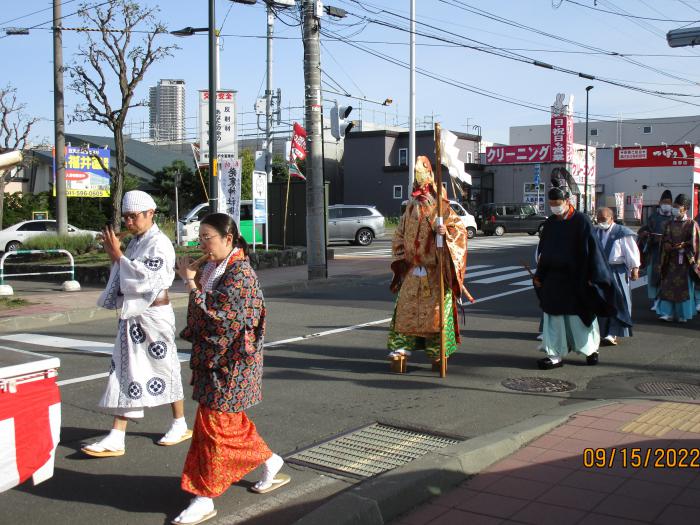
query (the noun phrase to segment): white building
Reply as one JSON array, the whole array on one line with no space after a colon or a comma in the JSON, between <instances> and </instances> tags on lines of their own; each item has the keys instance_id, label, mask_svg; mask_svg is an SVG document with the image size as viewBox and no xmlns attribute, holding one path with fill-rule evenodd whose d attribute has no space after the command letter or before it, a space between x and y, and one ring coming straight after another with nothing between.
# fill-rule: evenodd
<instances>
[{"instance_id":1,"label":"white building","mask_svg":"<svg viewBox=\"0 0 700 525\"><path fill-rule=\"evenodd\" d=\"M601 147L632 146L648 146L668 144L674 144L679 145L700 143L700 115L678 117L603 121L595 120L589 120L589 145ZM539 124L510 127L509 140L510 145L537 144L549 142L550 130L550 124ZM574 142L585 145L585 121L581 121L574 124Z\"/></svg>"},{"instance_id":2,"label":"white building","mask_svg":"<svg viewBox=\"0 0 700 525\"><path fill-rule=\"evenodd\" d=\"M157 85L149 89L149 137L155 144L162 143L183 142L185 138L185 80L161 79Z\"/></svg>"}]
</instances>

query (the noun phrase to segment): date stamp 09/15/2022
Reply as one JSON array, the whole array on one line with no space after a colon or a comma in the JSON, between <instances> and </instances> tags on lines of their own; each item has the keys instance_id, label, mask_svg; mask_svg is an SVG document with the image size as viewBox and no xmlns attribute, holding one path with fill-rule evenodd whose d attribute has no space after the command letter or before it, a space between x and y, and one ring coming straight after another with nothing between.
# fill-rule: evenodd
<instances>
[{"instance_id":1,"label":"date stamp 09/15/2022","mask_svg":"<svg viewBox=\"0 0 700 525\"><path fill-rule=\"evenodd\" d=\"M700 448L587 448L583 450L583 467L591 469L604 469L617 467L628 468L680 469L700 469Z\"/></svg>"}]
</instances>

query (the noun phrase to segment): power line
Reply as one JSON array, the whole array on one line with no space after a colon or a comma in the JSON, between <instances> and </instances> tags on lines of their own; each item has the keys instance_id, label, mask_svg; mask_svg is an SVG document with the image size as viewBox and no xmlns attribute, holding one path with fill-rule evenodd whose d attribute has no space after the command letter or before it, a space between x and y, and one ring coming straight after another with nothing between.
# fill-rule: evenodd
<instances>
[{"instance_id":1,"label":"power line","mask_svg":"<svg viewBox=\"0 0 700 525\"><path fill-rule=\"evenodd\" d=\"M644 20L665 22L682 23L694 23L700 21L700 20L689 20L667 19L656 18L650 17L646 17L634 15L627 13L621 13L583 4L574 0L563 0L569 3L588 9L601 12L629 18Z\"/></svg>"},{"instance_id":2,"label":"power line","mask_svg":"<svg viewBox=\"0 0 700 525\"><path fill-rule=\"evenodd\" d=\"M86 9L97 8L111 3L115 0L108 0L98 4L88 5L84 6L77 11L64 15L56 20L61 20L75 15ZM39 28L47 24L53 24L54 20L52 20L35 25L24 29L30 30ZM6 35L0 36L0 40L12 35Z\"/></svg>"},{"instance_id":3,"label":"power line","mask_svg":"<svg viewBox=\"0 0 700 525\"><path fill-rule=\"evenodd\" d=\"M32 12L6 21L0 22L0 26L4 26L4 25L33 15L52 10L53 6ZM64 6L77 0L67 0L63 2L62 1L61 6Z\"/></svg>"}]
</instances>

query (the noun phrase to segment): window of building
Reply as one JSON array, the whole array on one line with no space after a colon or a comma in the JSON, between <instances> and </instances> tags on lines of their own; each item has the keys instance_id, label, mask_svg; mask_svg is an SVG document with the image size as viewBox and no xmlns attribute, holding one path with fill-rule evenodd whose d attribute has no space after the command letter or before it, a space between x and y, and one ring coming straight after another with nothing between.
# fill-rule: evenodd
<instances>
[{"instance_id":1,"label":"window of building","mask_svg":"<svg viewBox=\"0 0 700 525\"><path fill-rule=\"evenodd\" d=\"M652 126L643 126L643 134L652 134Z\"/></svg>"},{"instance_id":2,"label":"window of building","mask_svg":"<svg viewBox=\"0 0 700 525\"><path fill-rule=\"evenodd\" d=\"M591 128L590 131L590 136L598 136L598 129L596 128Z\"/></svg>"},{"instance_id":3,"label":"window of building","mask_svg":"<svg viewBox=\"0 0 700 525\"><path fill-rule=\"evenodd\" d=\"M473 164L473 156L472 152L467 152L467 163L471 164L472 162Z\"/></svg>"},{"instance_id":4,"label":"window of building","mask_svg":"<svg viewBox=\"0 0 700 525\"><path fill-rule=\"evenodd\" d=\"M400 148L398 151L398 165L400 166L404 166L408 165L408 148Z\"/></svg>"},{"instance_id":5,"label":"window of building","mask_svg":"<svg viewBox=\"0 0 700 525\"><path fill-rule=\"evenodd\" d=\"M396 199L402 199L403 197L403 187L400 185L394 185L393 188L393 198Z\"/></svg>"}]
</instances>

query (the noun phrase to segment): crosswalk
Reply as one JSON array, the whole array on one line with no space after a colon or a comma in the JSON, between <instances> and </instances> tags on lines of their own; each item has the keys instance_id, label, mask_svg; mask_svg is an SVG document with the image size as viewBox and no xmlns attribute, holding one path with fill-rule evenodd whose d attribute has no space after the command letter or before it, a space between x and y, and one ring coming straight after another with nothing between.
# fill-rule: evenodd
<instances>
[{"instance_id":1,"label":"crosswalk","mask_svg":"<svg viewBox=\"0 0 700 525\"><path fill-rule=\"evenodd\" d=\"M533 282L529 278L524 280L521 278L529 276L529 272L522 266L501 266L499 267L491 265L470 265L467 269L465 280L466 284L489 284L502 283L511 286L531 286Z\"/></svg>"},{"instance_id":2,"label":"crosswalk","mask_svg":"<svg viewBox=\"0 0 700 525\"><path fill-rule=\"evenodd\" d=\"M470 253L477 251L493 251L525 246L533 246L533 251L539 240L539 236L519 236L517 237L478 237L470 240L468 244L468 249ZM335 254L333 258L340 259L363 258L370 258L391 259L391 247L385 245L381 247L354 250Z\"/></svg>"}]
</instances>

